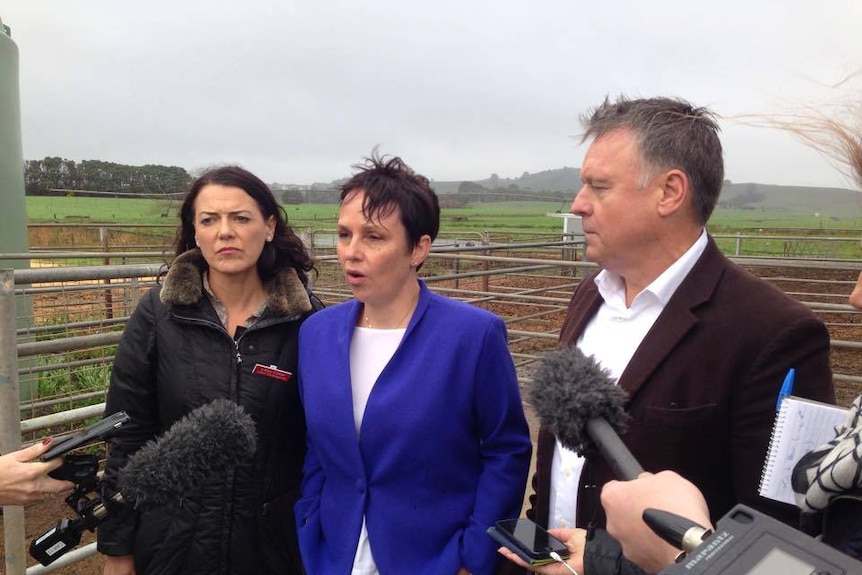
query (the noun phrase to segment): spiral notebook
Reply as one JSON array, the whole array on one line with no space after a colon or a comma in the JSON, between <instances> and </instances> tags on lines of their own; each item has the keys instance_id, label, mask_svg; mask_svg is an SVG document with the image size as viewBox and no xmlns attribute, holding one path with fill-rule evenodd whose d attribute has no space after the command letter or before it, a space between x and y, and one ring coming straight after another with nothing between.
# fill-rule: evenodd
<instances>
[{"instance_id":1,"label":"spiral notebook","mask_svg":"<svg viewBox=\"0 0 862 575\"><path fill-rule=\"evenodd\" d=\"M795 504L794 494L791 483L791 477L794 466L802 456L835 437L835 428L846 420L849 410L833 405L794 396L788 396L782 401L774 423L766 459L759 487L759 495L790 504Z\"/></svg>"}]
</instances>

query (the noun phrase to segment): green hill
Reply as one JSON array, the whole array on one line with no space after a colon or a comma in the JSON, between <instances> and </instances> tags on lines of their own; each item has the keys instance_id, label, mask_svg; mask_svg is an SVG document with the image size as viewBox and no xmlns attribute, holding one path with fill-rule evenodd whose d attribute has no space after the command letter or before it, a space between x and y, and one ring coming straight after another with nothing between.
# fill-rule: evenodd
<instances>
[{"instance_id":1,"label":"green hill","mask_svg":"<svg viewBox=\"0 0 862 575\"><path fill-rule=\"evenodd\" d=\"M726 183L722 191L719 207L771 211L781 211L797 214L844 217L853 216L862 213L862 193L850 189L795 186L785 186L751 183Z\"/></svg>"},{"instance_id":2,"label":"green hill","mask_svg":"<svg viewBox=\"0 0 862 575\"><path fill-rule=\"evenodd\" d=\"M781 211L793 214L845 217L862 214L862 193L851 189L777 185L754 183L734 183L726 180L719 201L719 208L770 211ZM495 174L488 178L471 181L490 190L521 190L526 198L533 195L539 201L549 199L543 197L543 192L563 192L573 198L580 186L580 169L565 167L530 174L526 172L517 178L501 178ZM432 185L438 194L457 193L463 181L433 181Z\"/></svg>"}]
</instances>

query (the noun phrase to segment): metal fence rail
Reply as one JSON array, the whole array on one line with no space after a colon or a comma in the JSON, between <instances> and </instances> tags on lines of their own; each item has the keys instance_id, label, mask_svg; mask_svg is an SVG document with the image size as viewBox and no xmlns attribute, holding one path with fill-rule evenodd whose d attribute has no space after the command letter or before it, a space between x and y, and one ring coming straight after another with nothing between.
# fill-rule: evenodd
<instances>
[{"instance_id":1,"label":"metal fence rail","mask_svg":"<svg viewBox=\"0 0 862 575\"><path fill-rule=\"evenodd\" d=\"M0 271L0 450L7 453L49 429L55 434L102 415L111 362L124 325L145 290L149 289L164 270L165 249L115 250L113 246L95 245L93 250L51 251L0 255L0 260L31 260L32 269ZM470 235L467 239L449 238L444 245L436 245L421 272L432 290L496 312L506 321L510 338L510 350L518 368L521 381L528 379L529 366L545 351L554 348L572 289L595 265L581 260L582 245L550 234L520 235L514 243L504 241L508 238L490 233ZM318 267L313 290L329 305L352 297L324 232L308 232L303 236L312 244ZM23 510L19 507L5 507L4 515L7 575L25 574ZM745 266L800 267L858 271L862 264L854 260L820 260L732 256L733 260ZM35 566L25 570L27 574L45 573L96 553L94 545L79 547L48 567ZM820 314L856 312L843 301L809 301L805 304ZM833 349L862 350L862 342L833 340ZM858 374L835 374L836 381L862 382ZM796 294L797 299L808 300L807 294ZM141 260L146 263L116 263Z\"/></svg>"},{"instance_id":2,"label":"metal fence rail","mask_svg":"<svg viewBox=\"0 0 862 575\"><path fill-rule=\"evenodd\" d=\"M106 374L113 356L100 351L116 345L129 310L135 306L142 291L151 285L164 266L160 264L135 264L130 265L55 267L0 271L0 391L0 451L6 453L20 448L23 438L32 438L42 430L70 430L87 419L102 417L107 380L103 377L93 383L100 389L82 389L80 393L65 393L66 397L44 398L39 397L39 384L50 374L79 374L94 366L102 366ZM6 573L10 575L23 573L26 563L23 507L9 506L3 512ZM38 310L63 314L41 324L36 314ZM27 253L23 259L37 259L45 254ZM69 359L86 351L96 357ZM13 254L3 259L21 259L22 254ZM76 307L88 307L83 314L76 313ZM92 316L85 321L74 320L82 315ZM50 568L55 569L64 564L59 561ZM22 418L22 413L29 413L30 418ZM122 280L119 284L104 282ZM21 314L23 300L26 311ZM34 297L44 303L33 302ZM81 306L86 299L89 306Z\"/></svg>"}]
</instances>

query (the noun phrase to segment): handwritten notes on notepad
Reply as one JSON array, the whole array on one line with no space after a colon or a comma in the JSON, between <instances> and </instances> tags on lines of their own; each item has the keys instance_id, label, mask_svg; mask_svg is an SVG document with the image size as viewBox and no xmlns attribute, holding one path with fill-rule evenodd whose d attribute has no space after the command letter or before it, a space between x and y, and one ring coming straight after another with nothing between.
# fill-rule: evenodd
<instances>
[{"instance_id":1,"label":"handwritten notes on notepad","mask_svg":"<svg viewBox=\"0 0 862 575\"><path fill-rule=\"evenodd\" d=\"M791 477L794 466L802 456L835 437L835 427L843 423L847 417L848 410L837 406L794 396L787 396L781 403L773 428L759 489L759 495L790 504L795 504L794 494L791 484Z\"/></svg>"}]
</instances>

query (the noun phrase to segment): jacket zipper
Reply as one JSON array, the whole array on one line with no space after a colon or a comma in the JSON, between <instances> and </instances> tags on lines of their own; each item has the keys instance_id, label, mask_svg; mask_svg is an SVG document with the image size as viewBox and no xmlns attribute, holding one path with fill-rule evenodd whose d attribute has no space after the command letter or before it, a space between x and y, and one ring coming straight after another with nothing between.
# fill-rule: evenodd
<instances>
[{"instance_id":1,"label":"jacket zipper","mask_svg":"<svg viewBox=\"0 0 862 575\"><path fill-rule=\"evenodd\" d=\"M238 365L244 362L240 350L240 341L250 331L271 325L283 323L297 319L302 314L292 314L289 316L283 316L274 321L272 319L259 322L248 328L245 332L235 339L228 334L223 325L204 319L186 316L175 313L173 315L178 319L192 323L196 323L206 325L220 331L233 341L236 353L236 364Z\"/></svg>"}]
</instances>

